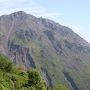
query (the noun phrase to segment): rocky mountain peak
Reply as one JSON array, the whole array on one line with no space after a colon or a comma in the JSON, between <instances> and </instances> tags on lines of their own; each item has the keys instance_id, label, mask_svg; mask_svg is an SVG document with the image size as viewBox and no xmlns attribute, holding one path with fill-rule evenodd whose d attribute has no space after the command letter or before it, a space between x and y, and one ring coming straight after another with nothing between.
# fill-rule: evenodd
<instances>
[{"instance_id":1,"label":"rocky mountain peak","mask_svg":"<svg viewBox=\"0 0 90 90\"><path fill-rule=\"evenodd\" d=\"M23 11L17 11L19 12L12 13L10 16L14 18L21 19L23 19L27 17L29 15L27 14Z\"/></svg>"},{"instance_id":2,"label":"rocky mountain peak","mask_svg":"<svg viewBox=\"0 0 90 90\"><path fill-rule=\"evenodd\" d=\"M12 13L13 14L24 15L27 13L23 11L20 11Z\"/></svg>"},{"instance_id":3,"label":"rocky mountain peak","mask_svg":"<svg viewBox=\"0 0 90 90\"><path fill-rule=\"evenodd\" d=\"M90 50L90 44L85 41L85 40L75 33L74 34L73 30L65 26L59 24L51 20L43 18L38 18L32 15L30 15L22 11L18 11L20 12L16 12L9 15L4 15L0 17L0 53L2 53L4 54L19 66L22 66L27 70L29 67L36 68L39 70L46 81L48 86L52 86L58 83L64 83L72 90L76 90L76 86L78 88L82 88L79 90L87 90L87 89L90 83L89 80L88 83L83 83L89 78L90 74ZM82 82L82 86L81 84ZM83 89L82 87L83 85Z\"/></svg>"}]
</instances>

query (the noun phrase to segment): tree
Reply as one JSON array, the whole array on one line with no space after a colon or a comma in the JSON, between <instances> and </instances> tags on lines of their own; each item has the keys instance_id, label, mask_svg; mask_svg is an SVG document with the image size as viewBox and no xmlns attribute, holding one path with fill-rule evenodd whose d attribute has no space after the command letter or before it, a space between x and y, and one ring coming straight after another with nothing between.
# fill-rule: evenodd
<instances>
[{"instance_id":1,"label":"tree","mask_svg":"<svg viewBox=\"0 0 90 90\"><path fill-rule=\"evenodd\" d=\"M41 77L39 72L37 70L33 69L29 69L28 74L28 86L33 86L38 90L46 90L46 85L44 81Z\"/></svg>"}]
</instances>

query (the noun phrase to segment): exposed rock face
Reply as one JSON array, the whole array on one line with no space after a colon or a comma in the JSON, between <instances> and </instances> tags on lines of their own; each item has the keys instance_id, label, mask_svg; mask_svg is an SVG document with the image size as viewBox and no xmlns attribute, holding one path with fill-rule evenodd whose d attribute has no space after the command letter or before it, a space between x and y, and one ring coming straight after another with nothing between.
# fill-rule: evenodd
<instances>
[{"instance_id":1,"label":"exposed rock face","mask_svg":"<svg viewBox=\"0 0 90 90\"><path fill-rule=\"evenodd\" d=\"M68 87L72 87L73 89L73 85L70 85L70 76L73 81L71 84L74 82L75 82L76 88L80 89L81 90L89 90L90 82L89 78L90 76L90 66L89 68L90 62L90 44L83 39L75 33L69 28L61 25L51 20L42 18L37 18L22 11L19 12L12 13L14 14L0 16L0 53L2 53L9 57L13 62L17 63L18 66L22 66L23 67L27 70L30 67L36 68L40 70L46 81L48 86L52 86L58 83L63 83L67 85ZM65 69L67 73L69 74L61 72ZM67 77L67 81L66 79ZM87 80L88 78L88 82Z\"/></svg>"},{"instance_id":2,"label":"exposed rock face","mask_svg":"<svg viewBox=\"0 0 90 90\"><path fill-rule=\"evenodd\" d=\"M49 75L47 70L46 69L41 67L42 73L44 78L45 78L47 86L49 87L53 87L52 81Z\"/></svg>"},{"instance_id":3,"label":"exposed rock face","mask_svg":"<svg viewBox=\"0 0 90 90\"><path fill-rule=\"evenodd\" d=\"M72 78L71 77L68 72L63 71L64 74L66 78L71 85L74 90L79 90L79 89Z\"/></svg>"},{"instance_id":4,"label":"exposed rock face","mask_svg":"<svg viewBox=\"0 0 90 90\"><path fill-rule=\"evenodd\" d=\"M12 60L20 66L24 67L24 69L29 69L29 67L31 67L36 68L35 63L31 55L30 56L29 48L23 47L19 45L16 45L12 43L8 42L8 50L9 48L8 53L11 59Z\"/></svg>"}]
</instances>

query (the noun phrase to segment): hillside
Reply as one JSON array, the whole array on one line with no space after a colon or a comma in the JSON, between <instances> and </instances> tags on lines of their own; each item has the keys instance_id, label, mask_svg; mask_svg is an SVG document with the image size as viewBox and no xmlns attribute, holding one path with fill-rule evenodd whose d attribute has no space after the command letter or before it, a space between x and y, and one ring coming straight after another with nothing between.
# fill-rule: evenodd
<instances>
[{"instance_id":1,"label":"hillside","mask_svg":"<svg viewBox=\"0 0 90 90\"><path fill-rule=\"evenodd\" d=\"M30 68L28 71L26 71L22 68L24 67L20 67L16 68L18 67L13 63L6 57L4 55L0 55L0 90L63 90L61 89L66 90L68 90L68 88L64 85L61 84L56 86L55 87L50 89L50 88L47 87L45 82L38 71L35 69Z\"/></svg>"},{"instance_id":2,"label":"hillside","mask_svg":"<svg viewBox=\"0 0 90 90\"><path fill-rule=\"evenodd\" d=\"M90 88L90 44L87 42L85 40L75 33L69 28L65 26L63 26L51 20L42 18L38 18L34 16L24 13L26 12L20 11L18 12L16 12L9 15L6 15L0 16L0 53L4 54L19 66L23 67L26 71L27 69L28 71L29 67L36 68L42 73L42 77L46 80L47 84L47 86L51 87L57 84L61 83L66 85L69 89L74 90L89 90Z\"/></svg>"},{"instance_id":3,"label":"hillside","mask_svg":"<svg viewBox=\"0 0 90 90\"><path fill-rule=\"evenodd\" d=\"M46 90L46 86L44 81L41 77L38 71L37 71L33 69L28 70L27 72L23 70L23 68L21 67L17 68L16 65L11 62L8 58L3 55L0 55L0 90Z\"/></svg>"}]
</instances>

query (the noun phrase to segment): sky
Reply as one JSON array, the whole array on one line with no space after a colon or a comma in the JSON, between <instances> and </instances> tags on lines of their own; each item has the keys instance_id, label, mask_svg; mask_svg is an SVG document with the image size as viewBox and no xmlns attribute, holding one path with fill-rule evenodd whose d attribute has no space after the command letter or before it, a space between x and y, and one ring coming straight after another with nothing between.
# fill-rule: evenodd
<instances>
[{"instance_id":1,"label":"sky","mask_svg":"<svg viewBox=\"0 0 90 90\"><path fill-rule=\"evenodd\" d=\"M63 25L70 27L75 32L78 34L90 43L90 0L0 0L0 16L4 14L8 14L19 11L24 11L35 16L40 17L48 18L53 20Z\"/></svg>"}]
</instances>

